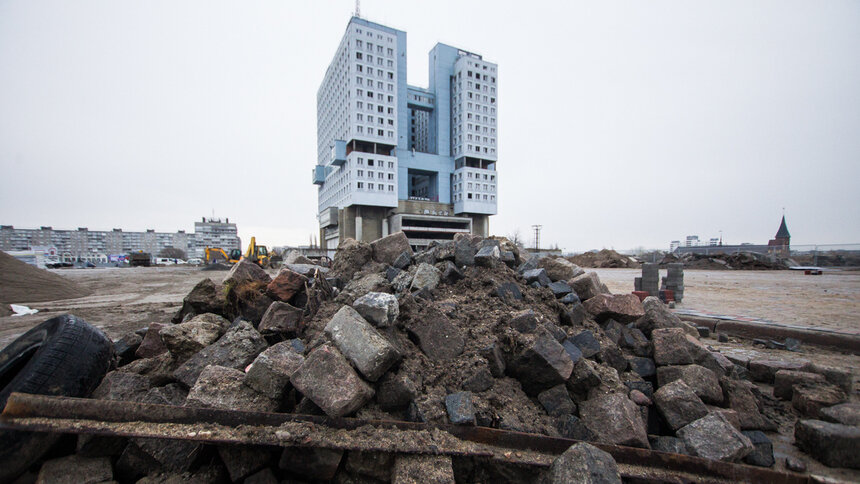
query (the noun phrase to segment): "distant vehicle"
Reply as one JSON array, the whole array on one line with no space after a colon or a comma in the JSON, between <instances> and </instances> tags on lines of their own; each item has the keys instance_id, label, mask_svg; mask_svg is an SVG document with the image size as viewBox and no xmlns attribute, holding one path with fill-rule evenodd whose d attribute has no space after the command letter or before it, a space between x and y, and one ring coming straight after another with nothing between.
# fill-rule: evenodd
<instances>
[{"instance_id":1,"label":"distant vehicle","mask_svg":"<svg viewBox=\"0 0 860 484\"><path fill-rule=\"evenodd\" d=\"M191 258L186 261L187 264L192 265L199 265L203 264L203 259L197 258Z\"/></svg>"},{"instance_id":2,"label":"distant vehicle","mask_svg":"<svg viewBox=\"0 0 860 484\"><path fill-rule=\"evenodd\" d=\"M266 246L262 245L257 245L256 242L255 236L252 236L247 250L243 258L255 263L264 268L268 268L272 261L270 257Z\"/></svg>"},{"instance_id":3,"label":"distant vehicle","mask_svg":"<svg viewBox=\"0 0 860 484\"><path fill-rule=\"evenodd\" d=\"M239 262L242 256L240 249L230 249L229 255L223 248L215 248L205 247L205 261L207 264L211 264L222 261L226 263L233 264Z\"/></svg>"},{"instance_id":4,"label":"distant vehicle","mask_svg":"<svg viewBox=\"0 0 860 484\"><path fill-rule=\"evenodd\" d=\"M172 265L176 264L176 260L177 259L160 257L156 259L156 264L161 265Z\"/></svg>"}]
</instances>

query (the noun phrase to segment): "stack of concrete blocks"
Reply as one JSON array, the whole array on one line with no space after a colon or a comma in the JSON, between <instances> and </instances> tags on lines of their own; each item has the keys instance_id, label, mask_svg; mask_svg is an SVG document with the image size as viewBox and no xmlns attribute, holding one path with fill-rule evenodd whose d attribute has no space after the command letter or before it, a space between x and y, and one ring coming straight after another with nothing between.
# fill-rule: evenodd
<instances>
[{"instance_id":1,"label":"stack of concrete blocks","mask_svg":"<svg viewBox=\"0 0 860 484\"><path fill-rule=\"evenodd\" d=\"M644 263L642 266L642 274L641 278L635 278L639 280L636 290L645 291L651 296L659 296L659 291L658 293L660 279L659 272L659 266L655 263Z\"/></svg>"},{"instance_id":2,"label":"stack of concrete blocks","mask_svg":"<svg viewBox=\"0 0 860 484\"><path fill-rule=\"evenodd\" d=\"M661 290L672 290L674 294L674 300L679 303L682 302L684 289L684 284L683 263L669 263L667 269L667 276L662 279Z\"/></svg>"}]
</instances>

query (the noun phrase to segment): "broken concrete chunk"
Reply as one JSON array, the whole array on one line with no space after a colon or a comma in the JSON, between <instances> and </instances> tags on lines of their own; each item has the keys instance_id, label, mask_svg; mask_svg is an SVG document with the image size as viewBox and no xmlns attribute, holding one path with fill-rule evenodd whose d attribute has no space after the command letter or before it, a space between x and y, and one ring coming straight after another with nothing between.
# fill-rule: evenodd
<instances>
[{"instance_id":1,"label":"broken concrete chunk","mask_svg":"<svg viewBox=\"0 0 860 484\"><path fill-rule=\"evenodd\" d=\"M454 424L464 424L475 425L475 412L472 400L472 392L464 391L447 395L445 399L445 405L449 420Z\"/></svg>"},{"instance_id":2,"label":"broken concrete chunk","mask_svg":"<svg viewBox=\"0 0 860 484\"><path fill-rule=\"evenodd\" d=\"M325 343L311 351L303 363L293 374L291 381L295 388L321 408L328 415L334 417L344 416L352 413L364 405L374 394L373 389L361 379L346 359L337 349Z\"/></svg>"},{"instance_id":3,"label":"broken concrete chunk","mask_svg":"<svg viewBox=\"0 0 860 484\"><path fill-rule=\"evenodd\" d=\"M802 420L798 421L795 427L795 442L798 447L826 465L832 467L843 467L860 469L860 431L860 427L844 425L816 420Z\"/></svg>"},{"instance_id":4,"label":"broken concrete chunk","mask_svg":"<svg viewBox=\"0 0 860 484\"><path fill-rule=\"evenodd\" d=\"M722 389L720 386L718 377L711 371L699 365L682 365L678 366L664 366L657 369L657 375L658 387L679 379L685 382L703 402L718 405L722 404L724 398Z\"/></svg>"},{"instance_id":5,"label":"broken concrete chunk","mask_svg":"<svg viewBox=\"0 0 860 484\"><path fill-rule=\"evenodd\" d=\"M598 356L598 360L602 363L609 366L614 369L620 374L627 370L628 366L628 361L618 346L610 343L603 346Z\"/></svg>"},{"instance_id":6,"label":"broken concrete chunk","mask_svg":"<svg viewBox=\"0 0 860 484\"><path fill-rule=\"evenodd\" d=\"M399 352L365 320L361 316L356 310L349 306L343 306L332 318L325 328L325 332L340 350L369 381L376 381L393 365L402 358Z\"/></svg>"},{"instance_id":7,"label":"broken concrete chunk","mask_svg":"<svg viewBox=\"0 0 860 484\"><path fill-rule=\"evenodd\" d=\"M545 481L551 484L563 484L579 482L586 483L617 484L622 483L616 462L610 454L586 442L579 442L569 447L562 455L555 459L547 473Z\"/></svg>"},{"instance_id":8,"label":"broken concrete chunk","mask_svg":"<svg viewBox=\"0 0 860 484\"><path fill-rule=\"evenodd\" d=\"M136 358L135 353L139 347L143 339L141 335L133 332L129 332L113 342L115 353L118 358L118 366L123 366Z\"/></svg>"},{"instance_id":9,"label":"broken concrete chunk","mask_svg":"<svg viewBox=\"0 0 860 484\"><path fill-rule=\"evenodd\" d=\"M180 366L174 373L175 378L189 388L193 386L198 377L205 367L212 365L224 366L237 369L243 369L255 359L257 355L268 346L260 333L255 330L251 324L245 321L240 321L214 343L201 350Z\"/></svg>"},{"instance_id":10,"label":"broken concrete chunk","mask_svg":"<svg viewBox=\"0 0 860 484\"><path fill-rule=\"evenodd\" d=\"M795 384L803 383L812 384L810 385L826 383L826 378L822 375L807 372L790 370L778 370L774 376L774 384L773 395L778 398L785 400L792 400L793 388Z\"/></svg>"},{"instance_id":11,"label":"broken concrete chunk","mask_svg":"<svg viewBox=\"0 0 860 484\"><path fill-rule=\"evenodd\" d=\"M238 263L234 264L229 272L223 279L222 283L227 284L235 285L246 282L261 282L267 284L271 282L271 277L258 265L246 259L242 259Z\"/></svg>"},{"instance_id":12,"label":"broken concrete chunk","mask_svg":"<svg viewBox=\"0 0 860 484\"><path fill-rule=\"evenodd\" d=\"M463 382L462 386L463 390L479 393L492 388L494 381L493 376L490 371L486 366L481 366L467 379Z\"/></svg>"},{"instance_id":13,"label":"broken concrete chunk","mask_svg":"<svg viewBox=\"0 0 860 484\"><path fill-rule=\"evenodd\" d=\"M394 263L401 254L405 253L411 256L413 253L407 237L402 231L398 231L382 238L376 240L370 243L373 260L385 264L394 265Z\"/></svg>"},{"instance_id":14,"label":"broken concrete chunk","mask_svg":"<svg viewBox=\"0 0 860 484\"><path fill-rule=\"evenodd\" d=\"M709 459L730 462L736 462L742 459L754 450L753 442L730 424L721 413L713 412L677 430L677 434L684 442L690 454Z\"/></svg>"},{"instance_id":15,"label":"broken concrete chunk","mask_svg":"<svg viewBox=\"0 0 860 484\"><path fill-rule=\"evenodd\" d=\"M685 443L680 438L669 436L649 436L649 440L652 450L677 454L688 454Z\"/></svg>"},{"instance_id":16,"label":"broken concrete chunk","mask_svg":"<svg viewBox=\"0 0 860 484\"><path fill-rule=\"evenodd\" d=\"M138 402L142 400L152 386L150 379L145 376L121 371L111 371L105 375L98 387L94 390L91 397L95 399Z\"/></svg>"},{"instance_id":17,"label":"broken concrete chunk","mask_svg":"<svg viewBox=\"0 0 860 484\"><path fill-rule=\"evenodd\" d=\"M390 482L392 468L394 461L394 454L383 452L349 451L346 458L345 467L346 471L353 474L370 477L379 481L386 482Z\"/></svg>"},{"instance_id":18,"label":"broken concrete chunk","mask_svg":"<svg viewBox=\"0 0 860 484\"><path fill-rule=\"evenodd\" d=\"M780 370L787 370L798 371L802 370L804 363L798 362L791 362L782 360L762 359L754 359L749 362L749 367L750 375L754 381L773 384L776 372Z\"/></svg>"},{"instance_id":19,"label":"broken concrete chunk","mask_svg":"<svg viewBox=\"0 0 860 484\"><path fill-rule=\"evenodd\" d=\"M570 358L574 365L582 358L583 358L583 354L579 347L575 343L572 339L568 338L561 343L563 347Z\"/></svg>"},{"instance_id":20,"label":"broken concrete chunk","mask_svg":"<svg viewBox=\"0 0 860 484\"><path fill-rule=\"evenodd\" d=\"M259 446L221 445L218 448L218 453L226 468L232 482L238 482L267 466L271 460L271 455L268 448Z\"/></svg>"},{"instance_id":21,"label":"broken concrete chunk","mask_svg":"<svg viewBox=\"0 0 860 484\"><path fill-rule=\"evenodd\" d=\"M754 384L748 381L742 380L736 380L726 377L722 377L719 382L724 391L725 401L729 407L737 411L742 430L764 430L775 429L775 426L761 415L759 411L758 403L753 390Z\"/></svg>"},{"instance_id":22,"label":"broken concrete chunk","mask_svg":"<svg viewBox=\"0 0 860 484\"><path fill-rule=\"evenodd\" d=\"M556 281L547 286L552 292L554 296L558 299L560 299L567 295L572 293L572 287L564 281Z\"/></svg>"},{"instance_id":23,"label":"broken concrete chunk","mask_svg":"<svg viewBox=\"0 0 860 484\"><path fill-rule=\"evenodd\" d=\"M476 265L484 267L492 267L496 262L500 260L501 252L497 246L485 246L476 252L474 259Z\"/></svg>"},{"instance_id":24,"label":"broken concrete chunk","mask_svg":"<svg viewBox=\"0 0 860 484\"><path fill-rule=\"evenodd\" d=\"M171 326L171 324L151 323L149 326L143 339L135 353L138 358L151 358L167 351L160 335L160 331L165 328Z\"/></svg>"},{"instance_id":25,"label":"broken concrete chunk","mask_svg":"<svg viewBox=\"0 0 860 484\"><path fill-rule=\"evenodd\" d=\"M391 484L454 484L455 480L451 456L438 456L415 454L396 454L391 480Z\"/></svg>"},{"instance_id":26,"label":"broken concrete chunk","mask_svg":"<svg viewBox=\"0 0 860 484\"><path fill-rule=\"evenodd\" d=\"M304 361L304 357L294 349L290 342L280 342L261 352L248 368L244 378L244 383L251 388L272 399L280 400L288 386L291 376L301 365Z\"/></svg>"},{"instance_id":27,"label":"broken concrete chunk","mask_svg":"<svg viewBox=\"0 0 860 484\"><path fill-rule=\"evenodd\" d=\"M650 357L652 354L652 347L651 343L641 330L635 328L623 327L621 333L621 338L619 343L621 347L630 349L636 356L645 357Z\"/></svg>"},{"instance_id":28,"label":"broken concrete chunk","mask_svg":"<svg viewBox=\"0 0 860 484\"><path fill-rule=\"evenodd\" d=\"M480 353L483 358L487 360L489 369L493 377L500 378L504 376L506 366L503 355L497 344L493 344L488 347L482 349Z\"/></svg>"},{"instance_id":29,"label":"broken concrete chunk","mask_svg":"<svg viewBox=\"0 0 860 484\"><path fill-rule=\"evenodd\" d=\"M563 415L556 420L556 427L562 437L570 439L586 441L594 441L597 439L594 435L579 418L573 415Z\"/></svg>"},{"instance_id":30,"label":"broken concrete chunk","mask_svg":"<svg viewBox=\"0 0 860 484\"><path fill-rule=\"evenodd\" d=\"M405 270L412 262L412 258L413 254L411 250L400 253L395 260L391 263L391 267L401 270Z\"/></svg>"},{"instance_id":31,"label":"broken concrete chunk","mask_svg":"<svg viewBox=\"0 0 860 484\"><path fill-rule=\"evenodd\" d=\"M636 404L629 399L626 395L617 393L610 393L581 403L579 410L580 416L585 424L597 438L598 442L645 448L649 448L645 425Z\"/></svg>"},{"instance_id":32,"label":"broken concrete chunk","mask_svg":"<svg viewBox=\"0 0 860 484\"><path fill-rule=\"evenodd\" d=\"M582 352L582 356L586 358L590 358L596 355L600 352L601 348L599 341L598 341L590 330L586 330L581 332L574 336L571 340L580 350Z\"/></svg>"},{"instance_id":33,"label":"broken concrete chunk","mask_svg":"<svg viewBox=\"0 0 860 484\"><path fill-rule=\"evenodd\" d=\"M850 369L827 366L815 363L806 363L801 370L808 372L817 373L825 376L828 382L838 386L847 394L853 394L853 381L854 377Z\"/></svg>"},{"instance_id":34,"label":"broken concrete chunk","mask_svg":"<svg viewBox=\"0 0 860 484\"><path fill-rule=\"evenodd\" d=\"M642 305L645 315L636 322L636 327L642 331L645 335L650 337L653 330L667 328L681 328L688 334L698 338L698 331L691 325L681 320L663 303L657 297L649 296L642 303Z\"/></svg>"},{"instance_id":35,"label":"broken concrete chunk","mask_svg":"<svg viewBox=\"0 0 860 484\"><path fill-rule=\"evenodd\" d=\"M161 339L168 351L181 361L186 360L202 349L218 340L222 335L226 328L216 323L206 322L195 317L187 322L167 327L161 329L160 333Z\"/></svg>"},{"instance_id":36,"label":"broken concrete chunk","mask_svg":"<svg viewBox=\"0 0 860 484\"><path fill-rule=\"evenodd\" d=\"M354 301L353 308L370 323L378 327L388 327L394 325L399 314L399 305L396 296L387 293L373 292L369 292Z\"/></svg>"},{"instance_id":37,"label":"broken concrete chunk","mask_svg":"<svg viewBox=\"0 0 860 484\"><path fill-rule=\"evenodd\" d=\"M718 379L731 373L734 365L731 361L719 352L709 352L701 354L695 358L695 363L712 371Z\"/></svg>"},{"instance_id":38,"label":"broken concrete chunk","mask_svg":"<svg viewBox=\"0 0 860 484\"><path fill-rule=\"evenodd\" d=\"M190 391L185 402L185 406L198 407L206 407L230 410L261 411L275 411L278 407L279 403L276 399L270 398L243 384L245 374L239 370L222 366L210 365L205 368Z\"/></svg>"},{"instance_id":39,"label":"broken concrete chunk","mask_svg":"<svg viewBox=\"0 0 860 484\"><path fill-rule=\"evenodd\" d=\"M654 356L654 360L657 365L685 365L692 364L694 360L690 350L690 343L687 339L684 330L679 328L665 328L663 329L655 329L652 333L652 341Z\"/></svg>"},{"instance_id":40,"label":"broken concrete chunk","mask_svg":"<svg viewBox=\"0 0 860 484\"><path fill-rule=\"evenodd\" d=\"M560 384L538 394L537 398L546 411L548 415L555 417L574 413L577 407L570 397L567 389L564 384Z\"/></svg>"},{"instance_id":41,"label":"broken concrete chunk","mask_svg":"<svg viewBox=\"0 0 860 484\"><path fill-rule=\"evenodd\" d=\"M648 378L654 376L657 370L654 362L651 358L641 357L628 357L628 363L632 371L636 373L643 378Z\"/></svg>"},{"instance_id":42,"label":"broken concrete chunk","mask_svg":"<svg viewBox=\"0 0 860 484\"><path fill-rule=\"evenodd\" d=\"M387 373L379 382L376 396L376 400L380 407L386 410L392 410L404 408L414 399L418 396L418 388L415 381L402 371L396 374L392 372Z\"/></svg>"},{"instance_id":43,"label":"broken concrete chunk","mask_svg":"<svg viewBox=\"0 0 860 484\"><path fill-rule=\"evenodd\" d=\"M536 282L542 287L548 287L552 282L547 274L545 269L541 268L539 269L533 269L524 271L522 274L525 279L527 284L532 284L530 283Z\"/></svg>"},{"instance_id":44,"label":"broken concrete chunk","mask_svg":"<svg viewBox=\"0 0 860 484\"><path fill-rule=\"evenodd\" d=\"M146 394L141 401L143 403L151 403L165 405L183 406L189 392L176 383L172 383L164 386L150 389Z\"/></svg>"},{"instance_id":45,"label":"broken concrete chunk","mask_svg":"<svg viewBox=\"0 0 860 484\"><path fill-rule=\"evenodd\" d=\"M512 282L505 282L497 286L492 293L496 297L508 303L514 301L522 300L523 296L518 285Z\"/></svg>"},{"instance_id":46,"label":"broken concrete chunk","mask_svg":"<svg viewBox=\"0 0 860 484\"><path fill-rule=\"evenodd\" d=\"M510 326L518 331L522 333L529 333L533 331L537 328L539 320L538 316L533 309L528 309L516 312L511 317Z\"/></svg>"},{"instance_id":47,"label":"broken concrete chunk","mask_svg":"<svg viewBox=\"0 0 860 484\"><path fill-rule=\"evenodd\" d=\"M676 380L661 387L654 392L653 399L659 412L673 430L677 430L694 421L703 417L708 414L708 409L701 400L683 380Z\"/></svg>"},{"instance_id":48,"label":"broken concrete chunk","mask_svg":"<svg viewBox=\"0 0 860 484\"><path fill-rule=\"evenodd\" d=\"M461 354L465 346L465 340L462 331L455 325L442 313L434 308L430 307L418 318L413 318L406 326L407 331L416 339L421 350L430 358L436 360L445 360L453 358Z\"/></svg>"},{"instance_id":49,"label":"broken concrete chunk","mask_svg":"<svg viewBox=\"0 0 860 484\"><path fill-rule=\"evenodd\" d=\"M531 344L512 360L508 366L508 371L519 380L524 390L531 395L535 395L546 389L565 382L571 374L574 365L564 348L546 331L541 331L536 336Z\"/></svg>"},{"instance_id":50,"label":"broken concrete chunk","mask_svg":"<svg viewBox=\"0 0 860 484\"><path fill-rule=\"evenodd\" d=\"M599 277L595 272L587 272L567 281L576 293L580 300L585 301L597 295L602 293Z\"/></svg>"},{"instance_id":51,"label":"broken concrete chunk","mask_svg":"<svg viewBox=\"0 0 860 484\"><path fill-rule=\"evenodd\" d=\"M583 303L585 308L590 314L594 315L599 322L601 322L611 318L626 323L633 322L645 315L643 307L637 296L630 294L619 294L615 295L605 294L598 294Z\"/></svg>"},{"instance_id":52,"label":"broken concrete chunk","mask_svg":"<svg viewBox=\"0 0 860 484\"><path fill-rule=\"evenodd\" d=\"M304 275L285 267L281 269L273 280L267 285L266 290L267 295L276 301L289 302L295 295L304 290L305 285L309 279Z\"/></svg>"},{"instance_id":53,"label":"broken concrete chunk","mask_svg":"<svg viewBox=\"0 0 860 484\"><path fill-rule=\"evenodd\" d=\"M819 414L822 420L834 423L839 423L845 425L860 426L860 404L856 403L845 403L823 408L819 410Z\"/></svg>"}]
</instances>

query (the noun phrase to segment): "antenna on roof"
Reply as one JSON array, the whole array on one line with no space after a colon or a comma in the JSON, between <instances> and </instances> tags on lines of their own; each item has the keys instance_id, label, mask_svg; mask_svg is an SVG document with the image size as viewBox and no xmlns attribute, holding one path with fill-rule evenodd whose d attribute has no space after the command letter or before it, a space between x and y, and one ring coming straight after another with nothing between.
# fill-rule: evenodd
<instances>
[{"instance_id":1,"label":"antenna on roof","mask_svg":"<svg viewBox=\"0 0 860 484\"><path fill-rule=\"evenodd\" d=\"M361 17L360 10L360 0L356 0L355 7L355 17Z\"/></svg>"}]
</instances>

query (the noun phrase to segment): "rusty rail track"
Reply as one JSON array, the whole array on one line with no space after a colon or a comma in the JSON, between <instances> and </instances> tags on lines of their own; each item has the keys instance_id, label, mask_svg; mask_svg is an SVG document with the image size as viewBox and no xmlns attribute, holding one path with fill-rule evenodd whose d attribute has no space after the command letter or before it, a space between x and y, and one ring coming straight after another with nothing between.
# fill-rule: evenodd
<instances>
[{"instance_id":1,"label":"rusty rail track","mask_svg":"<svg viewBox=\"0 0 860 484\"><path fill-rule=\"evenodd\" d=\"M216 444L230 444L320 447L347 450L439 454L496 460L519 465L546 467L576 440L473 426L433 425L411 422L324 417L308 415L267 413L47 396L12 393L0 418L0 428L44 432L77 433L131 437L165 438ZM763 468L629 447L594 443L614 457L625 480L632 482L713 483L761 482L787 484L820 482L813 476L785 473Z\"/></svg>"}]
</instances>

